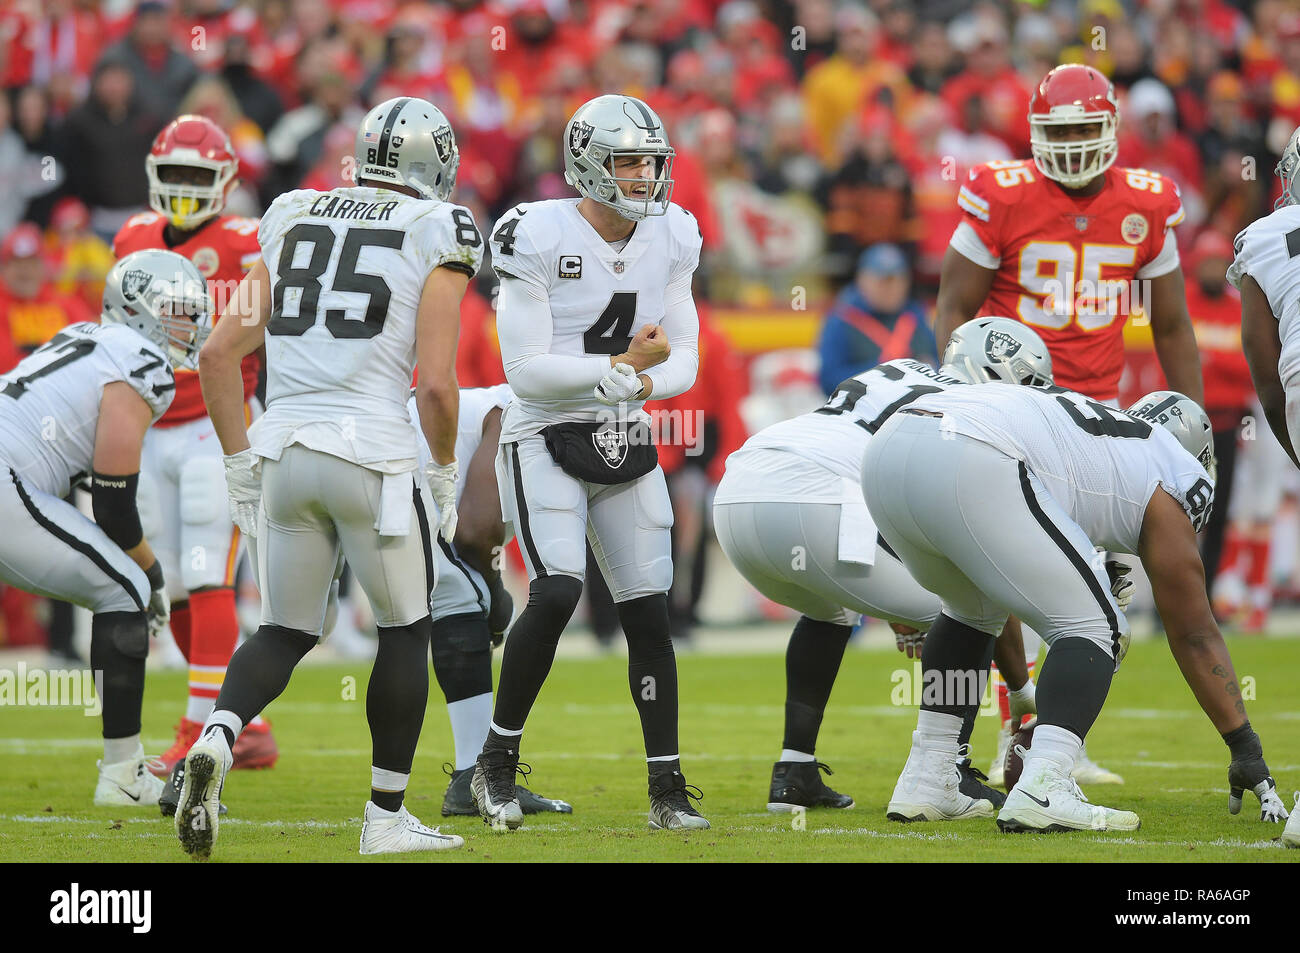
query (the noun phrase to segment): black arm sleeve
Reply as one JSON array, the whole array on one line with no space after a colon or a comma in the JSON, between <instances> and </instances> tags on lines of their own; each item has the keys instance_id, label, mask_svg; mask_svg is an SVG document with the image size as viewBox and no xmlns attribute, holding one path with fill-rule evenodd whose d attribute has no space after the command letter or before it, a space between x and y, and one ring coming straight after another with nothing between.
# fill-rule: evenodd
<instances>
[{"instance_id":1,"label":"black arm sleeve","mask_svg":"<svg viewBox=\"0 0 1300 953\"><path fill-rule=\"evenodd\" d=\"M132 549L144 539L136 502L138 473L127 475L107 475L94 472L91 481L92 504L95 521L111 540L124 550Z\"/></svg>"}]
</instances>

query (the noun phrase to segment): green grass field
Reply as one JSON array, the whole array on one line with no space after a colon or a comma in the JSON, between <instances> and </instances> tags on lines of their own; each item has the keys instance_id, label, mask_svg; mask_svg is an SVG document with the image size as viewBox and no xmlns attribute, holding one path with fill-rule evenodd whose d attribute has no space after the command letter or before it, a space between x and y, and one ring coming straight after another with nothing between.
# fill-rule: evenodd
<instances>
[{"instance_id":1,"label":"green grass field","mask_svg":"<svg viewBox=\"0 0 1300 953\"><path fill-rule=\"evenodd\" d=\"M538 792L570 800L576 813L530 819L514 834L495 834L476 819L438 816L452 742L441 697L434 682L407 806L420 818L466 837L466 848L445 854L361 859L357 849L361 810L368 792L369 743L364 710L365 663L303 667L270 712L283 755L274 770L232 774L224 791L230 814L222 823L212 862L263 861L668 861L1300 861L1300 852L1282 849L1278 827L1259 824L1251 795L1241 816L1227 814L1227 749L1196 705L1162 641L1135 644L1088 744L1093 758L1126 776L1126 785L1089 790L1092 800L1140 812L1143 828L1134 834L1004 835L989 820L903 826L886 820L883 809L907 752L915 709L890 705L891 673L912 665L895 652L849 649L827 714L817 754L837 770L830 784L858 800L852 811L809 811L804 829L764 809L770 770L782 740L783 658L680 655L682 765L689 781L703 789L711 831L687 835L647 831L645 775L637 717L628 696L625 662L618 658L557 661L531 719L523 750ZM92 806L99 723L75 709L6 708L0 751L0 861L186 861L170 826L154 809L131 813ZM1300 642L1230 639L1239 677L1253 677L1256 698L1247 705L1288 806L1300 781L1300 679L1295 678ZM183 672L150 676L144 711L146 751L165 748L183 697ZM981 716L975 735L976 763L985 767L992 751L997 719Z\"/></svg>"}]
</instances>

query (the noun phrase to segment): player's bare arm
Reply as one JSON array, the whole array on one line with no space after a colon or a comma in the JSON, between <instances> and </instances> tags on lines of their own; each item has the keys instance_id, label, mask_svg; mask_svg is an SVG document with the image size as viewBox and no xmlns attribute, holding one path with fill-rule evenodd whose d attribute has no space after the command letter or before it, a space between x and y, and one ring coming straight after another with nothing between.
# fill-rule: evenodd
<instances>
[{"instance_id":1,"label":"player's bare arm","mask_svg":"<svg viewBox=\"0 0 1300 953\"><path fill-rule=\"evenodd\" d=\"M152 411L144 399L128 383L117 381L104 386L97 425L92 468L97 477L135 478L139 471L144 435L152 421ZM134 494L127 500L111 500L111 488L94 481L92 487L97 521L109 531L102 514L113 511L113 519L138 525ZM123 550L146 572L156 565L157 559L142 534L137 543L124 545ZM130 510L124 514L119 511L123 505Z\"/></svg>"},{"instance_id":2,"label":"player's bare arm","mask_svg":"<svg viewBox=\"0 0 1300 953\"><path fill-rule=\"evenodd\" d=\"M259 260L244 278L199 355L200 383L208 413L225 454L231 455L249 448L244 408L244 395L241 363L244 357L263 344L265 326L271 315L271 279L265 263Z\"/></svg>"},{"instance_id":3,"label":"player's bare arm","mask_svg":"<svg viewBox=\"0 0 1300 953\"><path fill-rule=\"evenodd\" d=\"M940 285L936 305L935 335L940 354L945 349L953 331L976 316L989 294L997 271L979 266L951 246L946 251L941 267Z\"/></svg>"},{"instance_id":4,"label":"player's bare arm","mask_svg":"<svg viewBox=\"0 0 1300 953\"><path fill-rule=\"evenodd\" d=\"M430 273L422 290L417 319L416 343L418 374L416 390L416 404L422 431L436 463L443 465L455 462L455 445L459 407L459 388L455 367L460 317L460 304L468 285L468 274L442 265Z\"/></svg>"},{"instance_id":5,"label":"player's bare arm","mask_svg":"<svg viewBox=\"0 0 1300 953\"><path fill-rule=\"evenodd\" d=\"M1158 611L1165 626L1170 648L1190 688L1217 730L1224 734L1243 725L1247 716L1230 657L1212 613L1206 593L1204 571L1191 522L1180 504L1163 489L1157 489L1145 512L1139 545L1141 561L1150 578Z\"/></svg>"},{"instance_id":6,"label":"player's bare arm","mask_svg":"<svg viewBox=\"0 0 1300 953\"><path fill-rule=\"evenodd\" d=\"M495 474L495 462L501 431L502 410L498 407L491 410L484 419L481 442L467 464L465 488L458 507L459 520L456 550L467 564L479 572L491 583L493 576L500 580L499 555L505 532Z\"/></svg>"},{"instance_id":7,"label":"player's bare arm","mask_svg":"<svg viewBox=\"0 0 1300 953\"><path fill-rule=\"evenodd\" d=\"M1264 292L1252 277L1244 275L1240 283L1242 318L1242 343L1255 387L1271 429L1292 460L1300 466L1296 451L1291 441L1286 419L1286 394L1278 371L1282 348L1279 333L1279 326Z\"/></svg>"},{"instance_id":8,"label":"player's bare arm","mask_svg":"<svg viewBox=\"0 0 1300 953\"><path fill-rule=\"evenodd\" d=\"M1180 267L1151 280L1149 312L1155 348L1170 389L1184 394L1204 407L1204 390L1198 349L1193 328L1186 304L1183 275Z\"/></svg>"}]
</instances>

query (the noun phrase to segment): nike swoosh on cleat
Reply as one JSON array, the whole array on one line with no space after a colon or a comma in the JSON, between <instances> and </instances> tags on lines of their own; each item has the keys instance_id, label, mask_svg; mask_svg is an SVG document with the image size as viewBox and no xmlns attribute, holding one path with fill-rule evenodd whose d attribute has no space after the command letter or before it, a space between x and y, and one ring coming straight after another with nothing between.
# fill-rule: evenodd
<instances>
[{"instance_id":1,"label":"nike swoosh on cleat","mask_svg":"<svg viewBox=\"0 0 1300 953\"><path fill-rule=\"evenodd\" d=\"M134 801L139 802L141 796L132 794L132 793L120 785L115 783L116 785L122 793L129 797Z\"/></svg>"},{"instance_id":2,"label":"nike swoosh on cleat","mask_svg":"<svg viewBox=\"0 0 1300 953\"><path fill-rule=\"evenodd\" d=\"M1027 797L1034 802L1045 809L1050 807L1050 798L1041 800L1027 792L1022 792Z\"/></svg>"}]
</instances>

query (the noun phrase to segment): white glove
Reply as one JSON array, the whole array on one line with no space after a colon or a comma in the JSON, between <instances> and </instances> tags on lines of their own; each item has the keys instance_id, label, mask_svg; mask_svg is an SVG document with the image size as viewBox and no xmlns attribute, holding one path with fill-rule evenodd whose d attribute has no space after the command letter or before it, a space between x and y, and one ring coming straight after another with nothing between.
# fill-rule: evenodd
<instances>
[{"instance_id":1,"label":"white glove","mask_svg":"<svg viewBox=\"0 0 1300 953\"><path fill-rule=\"evenodd\" d=\"M625 363L616 363L594 388L594 396L601 403L612 406L635 398L644 388L633 366Z\"/></svg>"},{"instance_id":2,"label":"white glove","mask_svg":"<svg viewBox=\"0 0 1300 953\"><path fill-rule=\"evenodd\" d=\"M1019 725L1023 715L1037 715L1035 685L1032 679L1028 679L1022 689L1008 689L1008 698L1011 720L1014 725Z\"/></svg>"},{"instance_id":3,"label":"white glove","mask_svg":"<svg viewBox=\"0 0 1300 953\"><path fill-rule=\"evenodd\" d=\"M1131 601L1135 590L1135 583L1127 576L1132 570L1132 566L1117 560L1107 560L1105 566L1110 582L1110 590L1121 610L1126 612Z\"/></svg>"},{"instance_id":4,"label":"white glove","mask_svg":"<svg viewBox=\"0 0 1300 953\"><path fill-rule=\"evenodd\" d=\"M431 460L425 467L425 477L439 512L439 531L443 539L449 542L453 540L458 521L456 509L457 496L458 464L455 460L447 464L439 464Z\"/></svg>"},{"instance_id":5,"label":"white glove","mask_svg":"<svg viewBox=\"0 0 1300 953\"><path fill-rule=\"evenodd\" d=\"M234 454L224 455L225 472L228 491L230 515L232 520L246 537L256 537L257 513L261 495L260 458L249 448Z\"/></svg>"},{"instance_id":6,"label":"white glove","mask_svg":"<svg viewBox=\"0 0 1300 953\"><path fill-rule=\"evenodd\" d=\"M170 617L170 603L165 587L152 590L150 600L146 610L148 632L151 637L159 637L167 625Z\"/></svg>"}]
</instances>

